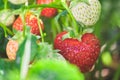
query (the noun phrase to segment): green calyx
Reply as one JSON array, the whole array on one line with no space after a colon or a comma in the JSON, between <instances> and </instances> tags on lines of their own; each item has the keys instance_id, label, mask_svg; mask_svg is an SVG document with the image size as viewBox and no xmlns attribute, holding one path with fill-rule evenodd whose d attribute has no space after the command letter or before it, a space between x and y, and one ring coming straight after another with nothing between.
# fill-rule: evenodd
<instances>
[{"instance_id":1,"label":"green calyx","mask_svg":"<svg viewBox=\"0 0 120 80\"><path fill-rule=\"evenodd\" d=\"M85 28L76 35L74 32L73 30L72 32L72 30L67 33L64 35L63 34L62 40L64 40L68 38L74 38L80 40L81 40L82 35L86 33L93 33L94 29L93 31L93 28Z\"/></svg>"},{"instance_id":2,"label":"green calyx","mask_svg":"<svg viewBox=\"0 0 120 80\"><path fill-rule=\"evenodd\" d=\"M71 38L80 39L80 37L82 34L75 35L74 31L69 31L69 32L65 34L62 36L62 40L64 40L68 38Z\"/></svg>"}]
</instances>

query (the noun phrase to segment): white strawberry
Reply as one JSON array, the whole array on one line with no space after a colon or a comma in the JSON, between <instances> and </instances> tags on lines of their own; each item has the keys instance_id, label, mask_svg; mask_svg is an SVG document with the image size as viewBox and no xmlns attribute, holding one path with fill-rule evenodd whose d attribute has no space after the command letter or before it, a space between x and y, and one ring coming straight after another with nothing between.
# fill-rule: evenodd
<instances>
[{"instance_id":1,"label":"white strawberry","mask_svg":"<svg viewBox=\"0 0 120 80\"><path fill-rule=\"evenodd\" d=\"M17 4L16 5L25 3L26 2L28 1L26 0L7 0L13 4Z\"/></svg>"},{"instance_id":2,"label":"white strawberry","mask_svg":"<svg viewBox=\"0 0 120 80\"><path fill-rule=\"evenodd\" d=\"M81 25L81 23L87 26L91 26L95 24L98 20L101 12L101 5L99 1L100 0L88 0L88 3L82 2L82 1L77 3L76 5L71 8L72 13L76 20L76 22L77 20L79 24L80 23Z\"/></svg>"},{"instance_id":3,"label":"white strawberry","mask_svg":"<svg viewBox=\"0 0 120 80\"><path fill-rule=\"evenodd\" d=\"M7 9L8 10L4 10L0 12L0 23L5 24L3 25L9 26L13 23L15 19L15 14L14 16L11 12L11 10Z\"/></svg>"}]
</instances>

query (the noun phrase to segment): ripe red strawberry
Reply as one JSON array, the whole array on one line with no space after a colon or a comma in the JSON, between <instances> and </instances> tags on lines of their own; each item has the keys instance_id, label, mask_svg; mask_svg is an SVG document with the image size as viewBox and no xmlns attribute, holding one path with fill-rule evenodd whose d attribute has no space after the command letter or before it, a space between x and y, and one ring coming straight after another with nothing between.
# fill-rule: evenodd
<instances>
[{"instance_id":1,"label":"ripe red strawberry","mask_svg":"<svg viewBox=\"0 0 120 80\"><path fill-rule=\"evenodd\" d=\"M38 35L40 34L40 28L39 30L38 20L36 16L29 12L25 15L25 21L26 25L30 26L31 28L31 33ZM23 29L23 22L21 17L19 16L15 21L13 25L13 27L14 29L22 31ZM40 20L40 26L42 29L43 31L44 27L42 20Z\"/></svg>"},{"instance_id":2,"label":"ripe red strawberry","mask_svg":"<svg viewBox=\"0 0 120 80\"><path fill-rule=\"evenodd\" d=\"M57 15L58 11L56 8L43 8L41 12L41 16L48 17L46 18L51 18ZM37 0L37 4L48 4L54 1L52 0Z\"/></svg>"},{"instance_id":3,"label":"ripe red strawberry","mask_svg":"<svg viewBox=\"0 0 120 80\"><path fill-rule=\"evenodd\" d=\"M15 60L16 59L16 55L18 48L18 42L14 40L9 40L6 47L6 51L7 55L10 60Z\"/></svg>"},{"instance_id":4,"label":"ripe red strawberry","mask_svg":"<svg viewBox=\"0 0 120 80\"><path fill-rule=\"evenodd\" d=\"M62 39L63 35L64 35L68 32L61 32L63 33L58 34L55 39L54 44L55 49L59 49L60 50L60 54L62 54L66 60L70 61L69 62L78 66L82 72L86 72L90 71L90 70L96 61L99 55L100 49L100 43L99 41L95 35L91 33L86 33L82 36L81 41L77 40L79 39L67 38L63 40Z\"/></svg>"},{"instance_id":5,"label":"ripe red strawberry","mask_svg":"<svg viewBox=\"0 0 120 80\"><path fill-rule=\"evenodd\" d=\"M37 0L37 4L49 4L50 3L54 1L52 0Z\"/></svg>"}]
</instances>

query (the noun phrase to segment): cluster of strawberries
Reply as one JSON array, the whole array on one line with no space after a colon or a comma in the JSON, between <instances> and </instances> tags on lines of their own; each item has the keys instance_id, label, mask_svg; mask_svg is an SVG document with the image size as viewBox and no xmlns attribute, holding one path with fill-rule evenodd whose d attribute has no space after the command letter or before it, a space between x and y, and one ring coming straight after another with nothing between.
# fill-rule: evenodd
<instances>
[{"instance_id":1,"label":"cluster of strawberries","mask_svg":"<svg viewBox=\"0 0 120 80\"><path fill-rule=\"evenodd\" d=\"M37 18L37 16L36 16L31 12L30 11L26 13L25 14L23 18L24 18L23 20L21 16L18 16L16 20L14 22L14 19L11 23L13 22L12 28L15 30L19 31L23 31L24 25L26 25L30 27L30 29L31 33L36 35L40 35L40 29L43 30L44 30L44 24L42 20ZM10 60L14 60L16 58L16 54L18 49L18 45L17 41L11 40L10 39L7 45L6 50L8 57ZM58 10L55 8L43 8L40 14L40 16L46 17L47 18L51 18L57 15ZM36 0L36 4L39 5L44 4L48 4L54 1L52 0ZM17 4L17 1L16 3L14 2L11 3ZM25 18L25 22L24 24L24 20ZM21 2L23 3L26 1Z\"/></svg>"},{"instance_id":2,"label":"cluster of strawberries","mask_svg":"<svg viewBox=\"0 0 120 80\"><path fill-rule=\"evenodd\" d=\"M54 48L60 50L59 53L68 61L73 64L77 65L80 69L82 72L86 72L90 71L93 66L95 63L99 55L100 51L100 42L96 36L92 33L85 33L81 35L83 36L79 39L71 37L63 39L63 36L69 33L66 31L62 31L64 32L59 33L56 37L54 41ZM89 5L84 2L80 2L75 5L70 6L71 11L74 17L78 23L83 24L87 26L89 26L93 25L98 21L100 14L101 7L99 1L97 0L88 0L89 4ZM36 35L40 35L40 31L39 26L40 25L41 30L44 30L44 25L42 21L43 20L38 21L37 17L30 12L29 12L25 14L25 24L29 26L31 30L30 29L31 33L32 33ZM15 56L17 49L18 46L16 42L10 40L7 45L6 52L7 50L7 54L10 59L15 59ZM57 15L58 11L56 8L43 8L40 14L42 16L49 18L51 18ZM21 16L20 16L14 21L13 26L13 28L16 30L22 31L24 25ZM43 4L48 4L54 1L52 0L38 0L36 1L38 5ZM13 55L10 54L14 54L14 58ZM37 23L40 22L40 24ZM11 49L12 48L14 49Z\"/></svg>"}]
</instances>

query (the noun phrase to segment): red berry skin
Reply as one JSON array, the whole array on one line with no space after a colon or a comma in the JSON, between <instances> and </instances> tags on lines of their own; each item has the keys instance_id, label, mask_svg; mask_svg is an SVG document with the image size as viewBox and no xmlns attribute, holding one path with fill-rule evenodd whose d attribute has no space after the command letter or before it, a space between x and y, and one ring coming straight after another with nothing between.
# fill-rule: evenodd
<instances>
[{"instance_id":1,"label":"red berry skin","mask_svg":"<svg viewBox=\"0 0 120 80\"><path fill-rule=\"evenodd\" d=\"M43 8L41 12L41 16L48 17L46 18L51 18L57 15L58 12L57 9L53 8Z\"/></svg>"},{"instance_id":2,"label":"red berry skin","mask_svg":"<svg viewBox=\"0 0 120 80\"><path fill-rule=\"evenodd\" d=\"M49 4L50 3L54 1L52 0L37 0L37 4Z\"/></svg>"},{"instance_id":3,"label":"red berry skin","mask_svg":"<svg viewBox=\"0 0 120 80\"><path fill-rule=\"evenodd\" d=\"M30 32L36 35L39 35L40 33L39 25L38 24L38 20L35 15L31 14L33 13L28 12L25 16L25 24L31 27L30 31L32 31ZM16 30L22 31L23 29L23 23L21 17L19 16L15 21L13 25L13 28ZM40 26L43 31L44 27L42 20L40 20Z\"/></svg>"},{"instance_id":4,"label":"red berry skin","mask_svg":"<svg viewBox=\"0 0 120 80\"><path fill-rule=\"evenodd\" d=\"M58 11L56 8L50 8L46 7L48 8L43 8L41 12L41 16L43 16L47 18L52 18L57 15ZM37 0L37 4L48 4L54 1L52 0Z\"/></svg>"},{"instance_id":5,"label":"red berry skin","mask_svg":"<svg viewBox=\"0 0 120 80\"><path fill-rule=\"evenodd\" d=\"M61 51L59 52L62 56L63 54L63 57L71 63L76 65L80 68L81 72L86 73L84 72L88 72L90 71L92 67L95 63L99 55L100 51L100 43L96 36L94 34L90 33L86 33L82 36L81 41L77 40L79 39L67 38L63 40L62 41L62 36L68 32L63 32L59 34L58 34L55 39L54 42L54 47L55 49L59 49Z\"/></svg>"}]
</instances>

